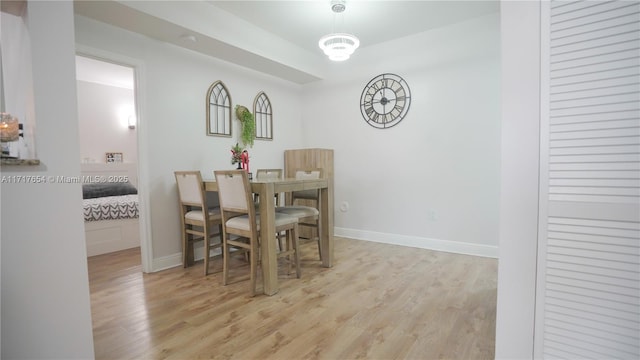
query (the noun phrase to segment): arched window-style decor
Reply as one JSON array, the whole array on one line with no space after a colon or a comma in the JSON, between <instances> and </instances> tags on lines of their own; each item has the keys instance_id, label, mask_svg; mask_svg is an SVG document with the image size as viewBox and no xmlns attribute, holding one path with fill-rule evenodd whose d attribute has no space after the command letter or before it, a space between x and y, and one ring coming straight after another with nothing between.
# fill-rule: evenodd
<instances>
[{"instance_id":1,"label":"arched window-style decor","mask_svg":"<svg viewBox=\"0 0 640 360\"><path fill-rule=\"evenodd\" d=\"M209 87L206 98L207 108L206 107L207 127L207 135L216 136L222 136L231 137L232 133L232 109L231 98L227 89L222 81L216 81Z\"/></svg>"},{"instance_id":2,"label":"arched window-style decor","mask_svg":"<svg viewBox=\"0 0 640 360\"><path fill-rule=\"evenodd\" d=\"M254 109L256 133L256 139L272 140L273 138L272 125L273 127L272 118L272 109L270 100L264 92L260 92L255 99L254 104Z\"/></svg>"}]
</instances>

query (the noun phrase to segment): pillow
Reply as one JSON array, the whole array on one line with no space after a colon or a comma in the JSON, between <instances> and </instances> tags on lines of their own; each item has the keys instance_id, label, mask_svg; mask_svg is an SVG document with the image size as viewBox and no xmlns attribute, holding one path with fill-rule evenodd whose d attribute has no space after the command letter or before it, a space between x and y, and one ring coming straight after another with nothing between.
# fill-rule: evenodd
<instances>
[{"instance_id":1,"label":"pillow","mask_svg":"<svg viewBox=\"0 0 640 360\"><path fill-rule=\"evenodd\" d=\"M98 198L100 197L117 196L133 194L137 194L137 189L129 182L123 182L121 183L105 183L83 184L83 199Z\"/></svg>"}]
</instances>

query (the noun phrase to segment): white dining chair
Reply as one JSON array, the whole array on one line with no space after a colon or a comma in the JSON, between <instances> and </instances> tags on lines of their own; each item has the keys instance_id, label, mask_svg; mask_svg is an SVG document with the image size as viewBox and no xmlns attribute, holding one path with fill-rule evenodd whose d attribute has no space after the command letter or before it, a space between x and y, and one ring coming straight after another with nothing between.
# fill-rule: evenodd
<instances>
[{"instance_id":1,"label":"white dining chair","mask_svg":"<svg viewBox=\"0 0 640 360\"><path fill-rule=\"evenodd\" d=\"M258 169L256 172L256 180L260 181L261 180L265 180L282 179L283 170L281 169ZM275 205L278 206L280 205L280 194L274 194L275 198Z\"/></svg>"},{"instance_id":2,"label":"white dining chair","mask_svg":"<svg viewBox=\"0 0 640 360\"><path fill-rule=\"evenodd\" d=\"M299 226L309 227L311 236L308 240L314 240L317 242L319 257L322 261L322 254L320 242L319 210L320 202L319 190L303 190L292 192L292 205L277 207L276 211L297 217L299 222ZM296 179L320 179L323 175L323 169L298 169L295 173ZM315 235L313 232L315 228Z\"/></svg>"},{"instance_id":3,"label":"white dining chair","mask_svg":"<svg viewBox=\"0 0 640 360\"><path fill-rule=\"evenodd\" d=\"M207 203L200 171L175 171L174 173L178 189L179 198L182 242L182 261L185 268L193 264L195 255L194 242L199 241L204 241L204 274L208 276L210 255L211 249L222 248L222 219L219 207L209 207ZM221 241L213 242L214 237L218 237ZM218 229L217 234L212 231L217 225Z\"/></svg>"},{"instance_id":4,"label":"white dining chair","mask_svg":"<svg viewBox=\"0 0 640 360\"><path fill-rule=\"evenodd\" d=\"M223 285L229 284L229 261L232 248L249 255L250 269L250 292L253 297L256 292L256 281L260 242L259 238L260 228L260 220L257 215L247 174L244 170L232 170L228 171L214 171L218 190L222 218L223 240ZM299 259L298 234L298 218L275 212L275 232L286 232L287 240L292 245L285 250L280 250L278 257L287 257L290 265L295 262L297 279L301 277L301 271Z\"/></svg>"}]
</instances>

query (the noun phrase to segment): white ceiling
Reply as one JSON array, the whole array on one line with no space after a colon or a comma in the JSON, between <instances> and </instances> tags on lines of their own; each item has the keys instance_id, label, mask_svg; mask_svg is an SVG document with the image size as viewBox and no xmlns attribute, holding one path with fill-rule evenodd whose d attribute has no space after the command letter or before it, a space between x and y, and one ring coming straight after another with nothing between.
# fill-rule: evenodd
<instances>
[{"instance_id":1,"label":"white ceiling","mask_svg":"<svg viewBox=\"0 0 640 360\"><path fill-rule=\"evenodd\" d=\"M290 81L302 84L322 79L331 65L317 45L321 36L334 31L348 31L359 37L362 48L499 11L499 1L472 0L468 1L403 1L347 0L345 13L336 16L331 10L331 0L265 1L212 1L95 1L75 0L75 13L84 16L183 47Z\"/></svg>"},{"instance_id":2,"label":"white ceiling","mask_svg":"<svg viewBox=\"0 0 640 360\"><path fill-rule=\"evenodd\" d=\"M301 47L314 52L320 56L324 56L318 45L318 41L323 35L333 32L348 32L357 36L364 47L459 22L499 11L499 1L483 1L477 0L463 1L455 0L441 1L425 0L419 1L383 0L346 0L346 10L340 15L335 15L331 10L331 0L267 1L223 1L209 0L211 4L225 10Z\"/></svg>"},{"instance_id":3,"label":"white ceiling","mask_svg":"<svg viewBox=\"0 0 640 360\"><path fill-rule=\"evenodd\" d=\"M134 88L134 72L133 68L97 60L88 57L80 56L76 56L76 78L77 80L90 82L133 90Z\"/></svg>"}]
</instances>

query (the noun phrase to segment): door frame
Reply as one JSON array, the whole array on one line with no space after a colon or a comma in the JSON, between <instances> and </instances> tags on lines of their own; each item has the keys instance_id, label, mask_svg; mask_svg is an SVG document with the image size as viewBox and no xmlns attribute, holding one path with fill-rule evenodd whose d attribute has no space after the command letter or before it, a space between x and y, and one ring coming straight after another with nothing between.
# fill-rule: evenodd
<instances>
[{"instance_id":1,"label":"door frame","mask_svg":"<svg viewBox=\"0 0 640 360\"><path fill-rule=\"evenodd\" d=\"M145 101L144 94L146 93L144 88L145 80L144 64L141 60L110 52L78 44L76 44L76 55L87 57L97 60L133 68L134 72L134 93L135 109L137 120L136 128L138 160L137 162L139 213L139 229L141 253L141 263L142 271L146 273L153 272L153 256L151 236L151 228L149 212L149 178L147 165L148 159L145 113Z\"/></svg>"}]
</instances>

